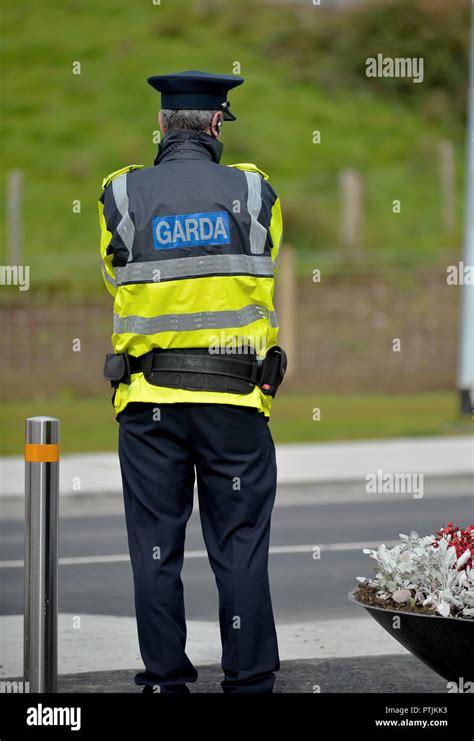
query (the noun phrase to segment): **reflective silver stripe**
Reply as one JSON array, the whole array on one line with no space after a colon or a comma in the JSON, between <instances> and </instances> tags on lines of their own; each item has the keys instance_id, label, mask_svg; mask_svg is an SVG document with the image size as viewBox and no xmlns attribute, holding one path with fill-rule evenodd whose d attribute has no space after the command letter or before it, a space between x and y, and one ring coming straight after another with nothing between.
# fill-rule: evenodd
<instances>
[{"instance_id":1,"label":"reflective silver stripe","mask_svg":"<svg viewBox=\"0 0 474 741\"><path fill-rule=\"evenodd\" d=\"M123 173L112 180L112 188L117 208L122 217L120 222L117 227L117 231L121 237L129 252L128 260L132 260L132 249L135 232L135 228L128 211L129 205L129 201L127 191L127 173Z\"/></svg>"},{"instance_id":2,"label":"reflective silver stripe","mask_svg":"<svg viewBox=\"0 0 474 741\"><path fill-rule=\"evenodd\" d=\"M254 256L242 254L221 254L215 255L190 257L138 263L130 262L124 267L115 267L115 273L119 284L143 282L157 282L188 277L200 277L212 274L246 274L265 277L273 277L273 269L271 257L267 256Z\"/></svg>"},{"instance_id":3,"label":"reflective silver stripe","mask_svg":"<svg viewBox=\"0 0 474 741\"><path fill-rule=\"evenodd\" d=\"M186 331L242 327L261 319L267 319L273 327L277 326L276 312L270 312L264 307L255 304L251 304L239 310L228 310L212 312L202 312L183 314L170 314L151 317L136 316L132 315L123 317L114 313L114 334L130 333L148 335L169 331Z\"/></svg>"},{"instance_id":4,"label":"reflective silver stripe","mask_svg":"<svg viewBox=\"0 0 474 741\"><path fill-rule=\"evenodd\" d=\"M101 265L102 271L104 276L107 281L108 282L116 288L118 284L117 281L112 278L108 272L106 268L104 260L101 257Z\"/></svg>"},{"instance_id":5,"label":"reflective silver stripe","mask_svg":"<svg viewBox=\"0 0 474 741\"><path fill-rule=\"evenodd\" d=\"M250 244L251 252L255 254L262 254L266 243L267 231L263 225L258 222L258 217L260 213L262 205L261 190L261 178L259 174L254 172L244 171L247 182L248 190L248 195L247 208L251 217L250 234Z\"/></svg>"}]
</instances>

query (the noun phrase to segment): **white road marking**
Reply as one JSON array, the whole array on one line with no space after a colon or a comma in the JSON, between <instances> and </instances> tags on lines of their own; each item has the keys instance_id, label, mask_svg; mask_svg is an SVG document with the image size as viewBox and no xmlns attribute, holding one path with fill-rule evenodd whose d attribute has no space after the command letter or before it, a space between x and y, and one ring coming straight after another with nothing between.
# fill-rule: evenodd
<instances>
[{"instance_id":1,"label":"white road marking","mask_svg":"<svg viewBox=\"0 0 474 741\"><path fill-rule=\"evenodd\" d=\"M312 553L318 548L321 552L326 551L342 551L361 550L364 548L377 548L377 545L372 544L365 542L347 542L345 543L335 543L275 546L270 547L270 555L301 553ZM76 565L101 564L124 562L128 562L131 557L127 554L112 554L108 555L101 555L70 557L64 557L59 559L59 565ZM0 568L18 568L23 567L25 561L21 560L5 560L0 562ZM207 558L207 552L204 550L185 551L185 559L200 558ZM386 547L391 547L400 541L394 540L385 542Z\"/></svg>"},{"instance_id":2,"label":"white road marking","mask_svg":"<svg viewBox=\"0 0 474 741\"><path fill-rule=\"evenodd\" d=\"M143 666L139 651L135 618L106 615L72 614L60 613L58 624L58 640L59 674L66 674L101 671L126 670L140 670ZM400 655L409 653L358 606L347 603L348 617L339 619L285 624L277 624L280 659L285 660L339 658L361 656ZM219 663L221 659L221 650L218 622L187 620L187 654L196 666ZM0 668L0 678L21 676L23 672L22 662L23 650L23 615L0 616L0 626L2 661Z\"/></svg>"}]
</instances>

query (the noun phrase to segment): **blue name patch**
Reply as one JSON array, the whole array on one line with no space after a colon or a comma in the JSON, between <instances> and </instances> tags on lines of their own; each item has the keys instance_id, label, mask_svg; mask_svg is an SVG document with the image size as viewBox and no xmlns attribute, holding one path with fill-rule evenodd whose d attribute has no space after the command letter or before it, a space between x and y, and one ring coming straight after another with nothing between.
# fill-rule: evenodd
<instances>
[{"instance_id":1,"label":"blue name patch","mask_svg":"<svg viewBox=\"0 0 474 741\"><path fill-rule=\"evenodd\" d=\"M203 213L187 214L153 218L152 222L154 249L169 249L170 248L230 244L230 233L229 216L227 212L209 212Z\"/></svg>"}]
</instances>

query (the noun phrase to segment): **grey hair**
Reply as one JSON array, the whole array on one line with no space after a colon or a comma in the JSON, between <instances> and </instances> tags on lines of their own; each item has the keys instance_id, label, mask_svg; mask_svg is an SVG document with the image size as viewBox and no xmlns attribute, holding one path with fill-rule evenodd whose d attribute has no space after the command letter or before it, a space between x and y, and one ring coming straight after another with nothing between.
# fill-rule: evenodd
<instances>
[{"instance_id":1,"label":"grey hair","mask_svg":"<svg viewBox=\"0 0 474 741\"><path fill-rule=\"evenodd\" d=\"M216 111L208 110L187 110L183 109L179 110L161 109L164 128L168 131L175 129L182 129L199 132L205 131L209 126Z\"/></svg>"}]
</instances>

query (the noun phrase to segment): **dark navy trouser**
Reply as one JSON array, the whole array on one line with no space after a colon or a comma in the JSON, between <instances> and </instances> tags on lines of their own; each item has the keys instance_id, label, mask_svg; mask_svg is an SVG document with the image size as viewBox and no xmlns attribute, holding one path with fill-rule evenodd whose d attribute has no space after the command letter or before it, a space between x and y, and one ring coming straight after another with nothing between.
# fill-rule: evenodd
<instances>
[{"instance_id":1,"label":"dark navy trouser","mask_svg":"<svg viewBox=\"0 0 474 741\"><path fill-rule=\"evenodd\" d=\"M267 419L255 409L226 404L161 404L131 402L119 415L119 453L123 484L126 523L133 575L139 644L146 671L135 675L136 684L158 686L165 692L197 679L197 672L185 653L186 629L181 571L183 563L186 524L192 512L195 471L197 480L200 518L207 551L218 589L224 692L271 692L280 665L268 578L268 556L271 516L276 490L275 450Z\"/></svg>"}]
</instances>

